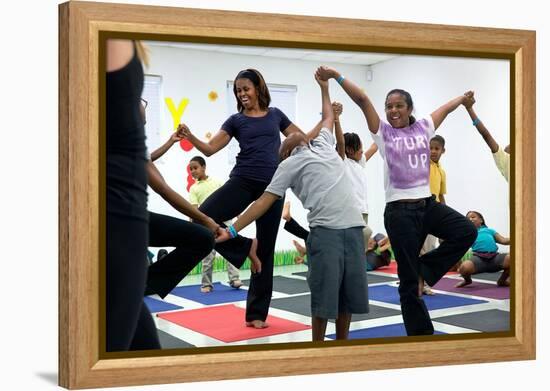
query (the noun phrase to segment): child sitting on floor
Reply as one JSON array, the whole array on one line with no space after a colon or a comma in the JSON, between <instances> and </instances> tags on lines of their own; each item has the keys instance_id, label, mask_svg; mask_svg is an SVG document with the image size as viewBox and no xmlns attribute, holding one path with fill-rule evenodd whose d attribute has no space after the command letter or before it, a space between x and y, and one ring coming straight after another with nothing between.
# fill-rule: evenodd
<instances>
[{"instance_id":1,"label":"child sitting on floor","mask_svg":"<svg viewBox=\"0 0 550 391\"><path fill-rule=\"evenodd\" d=\"M479 212L473 211L469 211L466 216L476 227L478 231L477 238L472 246L472 256L469 260L464 260L459 268L459 272L462 276L464 280L456 285L457 288L463 287L472 283L471 275L486 272L496 272L504 270L497 282L497 286L509 286L509 279L510 257L509 253L499 253L497 243L505 245L511 244L509 238L503 237L493 229L487 227L483 217Z\"/></svg>"}]
</instances>

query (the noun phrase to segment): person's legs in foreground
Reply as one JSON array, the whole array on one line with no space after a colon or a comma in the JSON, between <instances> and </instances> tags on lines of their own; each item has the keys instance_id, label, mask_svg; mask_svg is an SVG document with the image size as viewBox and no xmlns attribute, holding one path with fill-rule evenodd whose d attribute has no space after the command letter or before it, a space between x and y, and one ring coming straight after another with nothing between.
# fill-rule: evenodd
<instances>
[{"instance_id":1,"label":"person's legs in foreground","mask_svg":"<svg viewBox=\"0 0 550 391\"><path fill-rule=\"evenodd\" d=\"M175 249L149 267L147 279L147 294L155 293L163 298L174 289L181 280L207 255L211 252L214 245L214 238L212 233L203 226L169 216L149 212L149 245L155 247L175 247Z\"/></svg>"},{"instance_id":2,"label":"person's legs in foreground","mask_svg":"<svg viewBox=\"0 0 550 391\"><path fill-rule=\"evenodd\" d=\"M107 213L106 271L106 351L126 351L132 349L159 349L160 345L154 323L150 313L143 304L147 270L147 222L135 219L122 217Z\"/></svg>"},{"instance_id":3,"label":"person's legs in foreground","mask_svg":"<svg viewBox=\"0 0 550 391\"><path fill-rule=\"evenodd\" d=\"M262 269L261 273L251 273L250 284L247 297L246 316L247 326L258 328L268 327L265 321L267 317L272 294L273 278L273 269L275 245L277 235L280 222L284 199L278 199L265 214L256 221L256 237L258 241L257 255L262 263Z\"/></svg>"}]
</instances>

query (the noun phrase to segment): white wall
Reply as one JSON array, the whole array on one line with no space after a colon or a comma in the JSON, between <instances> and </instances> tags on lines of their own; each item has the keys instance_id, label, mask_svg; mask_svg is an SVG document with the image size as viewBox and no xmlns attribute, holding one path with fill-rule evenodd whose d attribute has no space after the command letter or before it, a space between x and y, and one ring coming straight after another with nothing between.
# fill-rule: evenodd
<instances>
[{"instance_id":1,"label":"white wall","mask_svg":"<svg viewBox=\"0 0 550 391\"><path fill-rule=\"evenodd\" d=\"M163 76L163 96L171 97L177 107L181 98L190 98L182 119L198 137L205 139L206 132L215 133L227 117L226 85L241 69L249 67L260 69L267 83L297 86L297 113L296 124L306 132L319 120L320 102L319 88L313 77L313 71L323 62L318 62L213 52L151 45L151 66L146 72ZM509 138L509 74L507 61L417 56L404 56L373 65L373 81L367 81L366 66L332 64L347 77L360 85L371 98L381 117L385 119L383 108L386 92L395 87L406 89L412 94L417 118L427 115L445 102L470 89L475 90L477 101L475 109L498 142L507 145ZM446 151L441 161L447 173L448 183L447 203L462 213L476 209L483 214L489 225L505 236L509 234L508 192L507 183L497 170L489 150L471 123L465 109L461 106L447 118L438 131L446 140ZM369 223L375 232L384 232L383 215L384 205L382 158L377 153L367 164L369 211ZM195 149L185 152L176 144L157 165L169 184L187 198L186 167L190 158L200 153ZM331 98L344 104L344 113L341 119L344 131L353 131L359 134L366 149L372 142L363 114L335 82L331 82ZM226 181L232 166L228 162L229 149L225 148L207 159L207 174ZM154 192L150 192L149 206L152 211L182 217ZM289 190L286 197L291 201L291 212L300 224L307 225L306 212ZM173 125L169 110L164 105L161 142L169 138ZM284 231L281 224L276 249L290 249L292 236ZM217 101L210 101L207 94L215 90L218 94ZM251 226L242 233L247 236L255 236L255 229ZM158 146L150 145L151 150Z\"/></svg>"},{"instance_id":2,"label":"white wall","mask_svg":"<svg viewBox=\"0 0 550 391\"><path fill-rule=\"evenodd\" d=\"M244 68L254 68L259 69L268 84L297 85L297 102L296 125L307 132L319 121L321 108L320 89L312 74L321 63L285 59L184 49L150 44L151 64L146 72L150 74L161 75L163 79L163 93L165 97L171 97L177 107L182 98L189 98L189 103L181 120L188 125L195 135L204 139L207 132L214 134L228 117L226 98L226 83L233 80L237 73ZM157 165L169 185L185 197L188 198L186 166L194 155L203 155L196 149L185 152L176 143ZM228 147L206 159L208 174L226 181L232 168L228 163ZM149 210L182 218L181 215L157 195L150 190ZM350 77L362 83L366 81L365 66L331 64L338 67ZM355 129L365 126L362 114L350 106L345 108L346 114L346 127ZM306 212L289 189L287 199L291 201L291 211L296 220L307 227ZM164 105L163 112L163 128L160 133L161 142L167 140L173 130L173 125L169 110ZM276 249L290 249L294 238L283 229L281 223ZM332 88L331 93L333 99L342 101L349 100L340 88ZM243 231L244 235L251 237L255 236L255 229L252 225ZM218 99L213 102L208 99L209 91L217 91ZM159 146L149 145L150 151Z\"/></svg>"}]
</instances>

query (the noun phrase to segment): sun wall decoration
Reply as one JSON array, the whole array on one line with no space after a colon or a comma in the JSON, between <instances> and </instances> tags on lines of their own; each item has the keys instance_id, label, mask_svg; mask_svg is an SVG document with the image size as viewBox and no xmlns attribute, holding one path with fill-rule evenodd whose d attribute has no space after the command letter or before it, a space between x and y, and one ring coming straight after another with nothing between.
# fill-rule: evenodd
<instances>
[{"instance_id":1,"label":"sun wall decoration","mask_svg":"<svg viewBox=\"0 0 550 391\"><path fill-rule=\"evenodd\" d=\"M208 95L208 99L212 102L216 101L218 98L218 93L215 91L210 91Z\"/></svg>"}]
</instances>

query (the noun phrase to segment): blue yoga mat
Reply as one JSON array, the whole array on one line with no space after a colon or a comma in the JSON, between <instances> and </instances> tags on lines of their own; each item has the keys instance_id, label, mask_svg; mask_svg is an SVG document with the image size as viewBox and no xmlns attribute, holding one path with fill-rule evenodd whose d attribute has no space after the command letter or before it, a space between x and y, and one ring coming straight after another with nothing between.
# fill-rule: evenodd
<instances>
[{"instance_id":1,"label":"blue yoga mat","mask_svg":"<svg viewBox=\"0 0 550 391\"><path fill-rule=\"evenodd\" d=\"M204 293L200 292L200 285L183 286L175 288L170 294L174 295L206 305L236 302L246 300L247 294L247 290L237 289L227 286L218 282L213 284L213 291L209 293Z\"/></svg>"},{"instance_id":2,"label":"blue yoga mat","mask_svg":"<svg viewBox=\"0 0 550 391\"><path fill-rule=\"evenodd\" d=\"M437 293L432 296L424 294L423 299L428 309L429 310L434 310L469 305L484 303L487 303L487 301L454 296ZM369 287L369 299L393 304L400 305L399 295L397 287L386 285L378 285L380 286Z\"/></svg>"},{"instance_id":3,"label":"blue yoga mat","mask_svg":"<svg viewBox=\"0 0 550 391\"><path fill-rule=\"evenodd\" d=\"M349 332L349 339L362 339L375 338L392 337L396 337L407 336L404 324L400 323L401 324L395 324L355 330ZM332 339L336 339L336 334L331 334L326 336ZM434 331L436 335L441 334L446 334L438 331Z\"/></svg>"},{"instance_id":4,"label":"blue yoga mat","mask_svg":"<svg viewBox=\"0 0 550 391\"><path fill-rule=\"evenodd\" d=\"M166 302L149 297L144 297L144 301L148 308L151 313L154 313L174 310L179 309L183 309L183 307Z\"/></svg>"}]
</instances>

